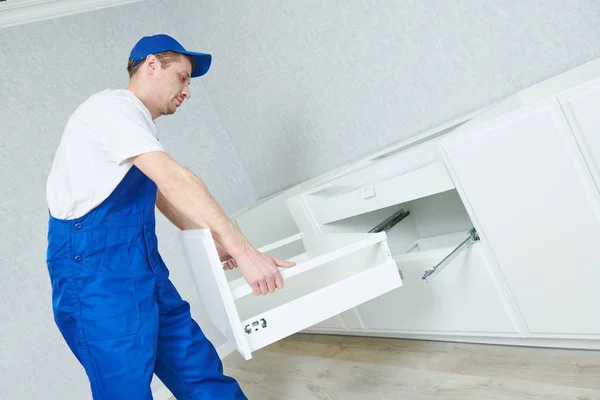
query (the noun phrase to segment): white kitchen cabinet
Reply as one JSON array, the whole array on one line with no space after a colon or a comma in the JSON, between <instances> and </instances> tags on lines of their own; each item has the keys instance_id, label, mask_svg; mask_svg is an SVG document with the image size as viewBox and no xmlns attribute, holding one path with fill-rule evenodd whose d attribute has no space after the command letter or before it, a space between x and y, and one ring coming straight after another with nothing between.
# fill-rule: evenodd
<instances>
[{"instance_id":1,"label":"white kitchen cabinet","mask_svg":"<svg viewBox=\"0 0 600 400\"><path fill-rule=\"evenodd\" d=\"M184 253L211 321L236 348L245 359L250 359L253 352L290 335L332 318L363 303L402 286L400 275L388 249L385 233L361 234L298 234L259 249L263 253L271 254L275 250L280 249L298 241L302 243L303 252L295 256L286 258L297 263L294 267L281 269L285 287L266 295L255 296L243 277L234 275L228 279L228 272L223 270L211 233L207 228L182 231Z\"/></svg>"},{"instance_id":2,"label":"white kitchen cabinet","mask_svg":"<svg viewBox=\"0 0 600 400\"><path fill-rule=\"evenodd\" d=\"M482 241L487 243L496 261L530 337L591 339L600 337L600 320L598 316L600 269L600 197L557 99L553 98L527 106L484 124L447 141L443 146L457 187L471 210Z\"/></svg>"},{"instance_id":3,"label":"white kitchen cabinet","mask_svg":"<svg viewBox=\"0 0 600 400\"><path fill-rule=\"evenodd\" d=\"M388 245L399 269L403 275L403 286L363 304L341 315L328 326L324 324L312 326L310 331L325 332L393 332L396 336L406 333L432 335L498 335L513 337L522 335L522 330L512 310L503 287L498 281L495 268L485 244L480 240L469 241L474 225L469 212L462 200L446 167L438 146L428 144L378 161L362 169L343 176L288 200L288 206L300 231L331 234L369 232L378 226L386 232ZM432 269L439 273L424 279L426 275ZM385 221L397 215L396 219L386 226ZM450 254L457 254L455 259L447 259Z\"/></svg>"},{"instance_id":4,"label":"white kitchen cabinet","mask_svg":"<svg viewBox=\"0 0 600 400\"><path fill-rule=\"evenodd\" d=\"M600 79L596 79L576 87L565 92L559 95L559 101L562 107L573 132L584 156L595 179L596 185L600 188Z\"/></svg>"},{"instance_id":5,"label":"white kitchen cabinet","mask_svg":"<svg viewBox=\"0 0 600 400\"><path fill-rule=\"evenodd\" d=\"M600 78L600 64L599 60L510 96L469 121L401 144L289 189L236 218L241 229L259 246L299 232L301 236L351 234L368 235L377 226L385 232L387 248L402 276L402 285L337 312L329 309L325 315L294 327L306 326L305 331L489 343L600 349L600 320L595 317L600 294L597 290L600 274L600 115ZM297 240L270 250L279 257L310 261L304 242ZM241 322L256 314L254 306L233 300ZM225 274L232 296L240 281L239 270ZM474 229L479 240L469 241L466 248L460 246ZM422 278L433 266L441 266L429 281ZM262 344L245 339L251 351ZM396 213L397 218L386 227L380 225ZM370 268L372 261L354 263ZM457 254L453 260L443 262L449 254Z\"/></svg>"}]
</instances>

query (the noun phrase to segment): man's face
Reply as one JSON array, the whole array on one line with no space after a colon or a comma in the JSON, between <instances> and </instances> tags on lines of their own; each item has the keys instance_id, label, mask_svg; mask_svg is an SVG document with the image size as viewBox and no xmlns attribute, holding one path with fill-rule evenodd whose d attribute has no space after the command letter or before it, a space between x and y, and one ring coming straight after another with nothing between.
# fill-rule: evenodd
<instances>
[{"instance_id":1,"label":"man's face","mask_svg":"<svg viewBox=\"0 0 600 400\"><path fill-rule=\"evenodd\" d=\"M172 61L164 70L157 60L156 74L154 78L158 105L162 115L167 115L174 114L179 106L187 99L191 97L188 85L191 79L192 66L189 60L182 56L177 59Z\"/></svg>"}]
</instances>

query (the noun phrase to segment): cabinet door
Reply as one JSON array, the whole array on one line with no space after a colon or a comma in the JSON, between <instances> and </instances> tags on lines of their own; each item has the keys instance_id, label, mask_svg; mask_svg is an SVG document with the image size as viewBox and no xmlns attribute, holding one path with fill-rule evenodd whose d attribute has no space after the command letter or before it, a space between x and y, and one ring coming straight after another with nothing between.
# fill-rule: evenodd
<instances>
[{"instance_id":1,"label":"cabinet door","mask_svg":"<svg viewBox=\"0 0 600 400\"><path fill-rule=\"evenodd\" d=\"M490 247L531 336L550 337L579 337L598 335L600 331L600 318L597 318L600 301L600 211L598 194L558 102L554 99L529 106L490 122L444 144L445 151L461 192L474 215L474 222L481 237Z\"/></svg>"},{"instance_id":2,"label":"cabinet door","mask_svg":"<svg viewBox=\"0 0 600 400\"><path fill-rule=\"evenodd\" d=\"M596 181L597 186L600 187L600 78L568 91L559 96L559 100L563 108L573 132L593 174Z\"/></svg>"}]
</instances>

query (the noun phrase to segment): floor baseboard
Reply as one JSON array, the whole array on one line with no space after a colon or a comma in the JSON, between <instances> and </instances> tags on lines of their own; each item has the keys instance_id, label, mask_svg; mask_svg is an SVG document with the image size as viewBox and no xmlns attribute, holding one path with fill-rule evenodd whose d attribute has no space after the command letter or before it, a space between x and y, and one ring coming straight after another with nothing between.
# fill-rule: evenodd
<instances>
[{"instance_id":1,"label":"floor baseboard","mask_svg":"<svg viewBox=\"0 0 600 400\"><path fill-rule=\"evenodd\" d=\"M156 389L152 393L154 400L169 400L173 395L165 385L156 377L158 385ZM221 360L230 354L235 350L234 346L228 342L227 342L216 348L216 349L219 356Z\"/></svg>"}]
</instances>

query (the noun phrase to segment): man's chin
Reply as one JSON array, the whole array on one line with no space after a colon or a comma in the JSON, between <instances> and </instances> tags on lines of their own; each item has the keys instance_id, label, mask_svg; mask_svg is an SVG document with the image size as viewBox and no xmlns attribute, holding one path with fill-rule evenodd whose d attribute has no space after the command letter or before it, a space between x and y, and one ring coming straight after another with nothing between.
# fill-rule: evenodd
<instances>
[{"instance_id":1,"label":"man's chin","mask_svg":"<svg viewBox=\"0 0 600 400\"><path fill-rule=\"evenodd\" d=\"M176 113L177 109L178 108L168 108L170 109L166 109L164 115L172 115Z\"/></svg>"}]
</instances>

